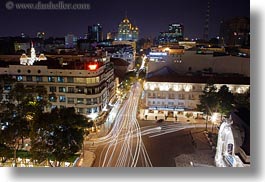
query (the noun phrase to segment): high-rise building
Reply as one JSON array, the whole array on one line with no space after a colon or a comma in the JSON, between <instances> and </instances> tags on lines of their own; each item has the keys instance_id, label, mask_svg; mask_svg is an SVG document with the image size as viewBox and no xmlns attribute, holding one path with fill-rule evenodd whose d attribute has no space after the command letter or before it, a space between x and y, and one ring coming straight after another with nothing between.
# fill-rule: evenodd
<instances>
[{"instance_id":1,"label":"high-rise building","mask_svg":"<svg viewBox=\"0 0 265 182\"><path fill-rule=\"evenodd\" d=\"M90 39L88 40L99 42L103 40L103 31L102 31L103 29L101 25L99 24L94 24L96 25L88 26L88 30L87 39Z\"/></svg>"},{"instance_id":2,"label":"high-rise building","mask_svg":"<svg viewBox=\"0 0 265 182\"><path fill-rule=\"evenodd\" d=\"M110 62L110 57L103 53L99 53L91 56L78 56L73 60L67 60L65 58L63 63L55 60L49 60L36 62L32 65L20 65L13 62L1 61L0 72L0 77L9 76L17 80L14 83L22 83L26 88L44 87L47 91L49 101L51 105L45 108L45 112L56 107L60 108L65 107L74 107L77 112L87 116L92 119L100 115L104 108L107 108L110 100L115 95L114 80L114 72L113 63ZM3 89L4 92L0 95L0 101L9 101L9 89ZM4 83L1 82L0 84L6 85L6 88L10 88L13 83Z\"/></svg>"},{"instance_id":3,"label":"high-rise building","mask_svg":"<svg viewBox=\"0 0 265 182\"><path fill-rule=\"evenodd\" d=\"M160 32L160 34L158 38L159 44L176 43L179 41L183 40L184 30L184 26L182 24L176 23L174 23L169 25L168 31L164 32Z\"/></svg>"},{"instance_id":4,"label":"high-rise building","mask_svg":"<svg viewBox=\"0 0 265 182\"><path fill-rule=\"evenodd\" d=\"M45 37L45 32L37 32L37 33L36 37L40 39L44 39Z\"/></svg>"},{"instance_id":5,"label":"high-rise building","mask_svg":"<svg viewBox=\"0 0 265 182\"><path fill-rule=\"evenodd\" d=\"M137 41L139 36L139 30L137 26L133 26L130 22L128 18L127 17L123 19L123 20L119 25L118 29L118 33L117 40L122 41Z\"/></svg>"},{"instance_id":6,"label":"high-rise building","mask_svg":"<svg viewBox=\"0 0 265 182\"><path fill-rule=\"evenodd\" d=\"M221 21L220 30L220 35L221 44L229 46L249 46L250 44L250 19L247 17L237 17L227 20L223 20Z\"/></svg>"},{"instance_id":7,"label":"high-rise building","mask_svg":"<svg viewBox=\"0 0 265 182\"><path fill-rule=\"evenodd\" d=\"M65 47L68 48L74 48L77 44L77 37L72 34L69 34L65 36Z\"/></svg>"}]
</instances>

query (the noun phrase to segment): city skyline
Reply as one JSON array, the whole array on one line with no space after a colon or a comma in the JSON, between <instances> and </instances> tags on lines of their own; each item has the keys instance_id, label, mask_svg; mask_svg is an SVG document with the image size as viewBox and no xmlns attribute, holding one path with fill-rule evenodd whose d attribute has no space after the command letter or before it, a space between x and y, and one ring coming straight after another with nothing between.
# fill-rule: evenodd
<instances>
[{"instance_id":1,"label":"city skyline","mask_svg":"<svg viewBox=\"0 0 265 182\"><path fill-rule=\"evenodd\" d=\"M127 15L131 22L139 27L140 32L139 35L140 38L157 37L159 33L167 29L168 25L172 23L180 23L184 25L184 37L195 38L202 38L206 12L207 8L207 0L201 1L195 1L193 0L184 2L168 0L162 4L158 2L152 2L148 0L144 1L139 5L133 1L126 2L126 5L119 0L106 2L101 0L96 1L83 1L79 3L89 3L91 7L90 10L7 10L5 6L5 2L1 2L1 11L5 13L1 17L1 21L6 25L5 29L0 30L0 36L19 36L23 32L31 37L35 37L37 32L46 32L46 38L53 36L58 37L62 37L69 33L72 33L79 37L83 37L87 30L88 25L99 23L103 26L104 38L108 32L117 31L118 25L126 15ZM209 27L209 38L218 36L220 27L220 21L222 18L227 19L234 17L241 16L249 17L250 13L250 6L249 2L235 0L232 5L228 0L223 1L211 1L211 5ZM23 3L35 3L37 2L28 0ZM102 14L108 14L111 16L102 16ZM42 1L44 4L50 1ZM70 1L64 1L69 3Z\"/></svg>"}]
</instances>

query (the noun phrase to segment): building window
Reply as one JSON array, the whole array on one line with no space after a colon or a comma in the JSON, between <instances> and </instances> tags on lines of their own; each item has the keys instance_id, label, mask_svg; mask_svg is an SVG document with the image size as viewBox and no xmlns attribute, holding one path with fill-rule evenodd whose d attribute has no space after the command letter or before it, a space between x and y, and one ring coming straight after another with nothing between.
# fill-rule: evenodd
<instances>
[{"instance_id":1,"label":"building window","mask_svg":"<svg viewBox=\"0 0 265 182\"><path fill-rule=\"evenodd\" d=\"M65 93L66 92L66 88L64 87L59 87L59 92L61 92Z\"/></svg>"},{"instance_id":2,"label":"building window","mask_svg":"<svg viewBox=\"0 0 265 182\"><path fill-rule=\"evenodd\" d=\"M11 85L7 84L4 85L4 90L9 91L11 90ZM1 95L1 94L0 93L0 95Z\"/></svg>"},{"instance_id":3,"label":"building window","mask_svg":"<svg viewBox=\"0 0 265 182\"><path fill-rule=\"evenodd\" d=\"M54 86L50 86L49 90L51 91L49 92L56 92L56 87Z\"/></svg>"},{"instance_id":4,"label":"building window","mask_svg":"<svg viewBox=\"0 0 265 182\"><path fill-rule=\"evenodd\" d=\"M173 106L174 104L174 102L168 102L168 106L169 105Z\"/></svg>"},{"instance_id":5,"label":"building window","mask_svg":"<svg viewBox=\"0 0 265 182\"><path fill-rule=\"evenodd\" d=\"M74 98L68 98L68 104L74 104Z\"/></svg>"},{"instance_id":6,"label":"building window","mask_svg":"<svg viewBox=\"0 0 265 182\"><path fill-rule=\"evenodd\" d=\"M42 76L36 76L36 81L38 82L42 82L43 81Z\"/></svg>"},{"instance_id":7,"label":"building window","mask_svg":"<svg viewBox=\"0 0 265 182\"><path fill-rule=\"evenodd\" d=\"M91 114L92 112L92 108L88 108L87 110L87 114Z\"/></svg>"},{"instance_id":8,"label":"building window","mask_svg":"<svg viewBox=\"0 0 265 182\"><path fill-rule=\"evenodd\" d=\"M26 81L28 82L32 82L32 76L26 76Z\"/></svg>"},{"instance_id":9,"label":"building window","mask_svg":"<svg viewBox=\"0 0 265 182\"><path fill-rule=\"evenodd\" d=\"M87 105L92 105L92 99L86 99Z\"/></svg>"},{"instance_id":10,"label":"building window","mask_svg":"<svg viewBox=\"0 0 265 182\"><path fill-rule=\"evenodd\" d=\"M68 93L75 93L75 88L73 87L68 87Z\"/></svg>"},{"instance_id":11,"label":"building window","mask_svg":"<svg viewBox=\"0 0 265 182\"><path fill-rule=\"evenodd\" d=\"M17 81L20 82L18 81L23 81L23 77L21 76L17 76Z\"/></svg>"},{"instance_id":12,"label":"building window","mask_svg":"<svg viewBox=\"0 0 265 182\"><path fill-rule=\"evenodd\" d=\"M155 105L155 101L153 101L153 105Z\"/></svg>"},{"instance_id":13,"label":"building window","mask_svg":"<svg viewBox=\"0 0 265 182\"><path fill-rule=\"evenodd\" d=\"M77 87L77 93L84 94L84 87Z\"/></svg>"},{"instance_id":14,"label":"building window","mask_svg":"<svg viewBox=\"0 0 265 182\"><path fill-rule=\"evenodd\" d=\"M57 78L57 82L62 83L64 82L64 77L60 76L58 77Z\"/></svg>"},{"instance_id":15,"label":"building window","mask_svg":"<svg viewBox=\"0 0 265 182\"><path fill-rule=\"evenodd\" d=\"M84 99L82 98L77 98L77 104L83 104L84 103Z\"/></svg>"},{"instance_id":16,"label":"building window","mask_svg":"<svg viewBox=\"0 0 265 182\"><path fill-rule=\"evenodd\" d=\"M51 76L48 76L48 82L55 82L55 78Z\"/></svg>"},{"instance_id":17,"label":"building window","mask_svg":"<svg viewBox=\"0 0 265 182\"><path fill-rule=\"evenodd\" d=\"M50 94L49 97L49 101L54 102L58 101L57 100L55 95L54 94Z\"/></svg>"},{"instance_id":18,"label":"building window","mask_svg":"<svg viewBox=\"0 0 265 182\"><path fill-rule=\"evenodd\" d=\"M64 96L59 96L59 102L66 102L66 97Z\"/></svg>"},{"instance_id":19,"label":"building window","mask_svg":"<svg viewBox=\"0 0 265 182\"><path fill-rule=\"evenodd\" d=\"M43 97L41 96L37 96L36 99L38 101L42 101L43 99Z\"/></svg>"},{"instance_id":20,"label":"building window","mask_svg":"<svg viewBox=\"0 0 265 182\"><path fill-rule=\"evenodd\" d=\"M72 77L67 77L67 82L70 83L74 83L74 78Z\"/></svg>"},{"instance_id":21,"label":"building window","mask_svg":"<svg viewBox=\"0 0 265 182\"><path fill-rule=\"evenodd\" d=\"M83 108L77 108L77 113L83 114L84 110Z\"/></svg>"}]
</instances>

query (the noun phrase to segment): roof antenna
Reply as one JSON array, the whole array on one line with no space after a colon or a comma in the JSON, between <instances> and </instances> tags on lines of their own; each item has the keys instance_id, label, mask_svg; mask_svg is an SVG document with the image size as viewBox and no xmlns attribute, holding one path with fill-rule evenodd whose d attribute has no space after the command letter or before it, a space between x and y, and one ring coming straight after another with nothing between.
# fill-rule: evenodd
<instances>
[{"instance_id":1,"label":"roof antenna","mask_svg":"<svg viewBox=\"0 0 265 182\"><path fill-rule=\"evenodd\" d=\"M125 18L128 19L127 14L127 10L125 10Z\"/></svg>"}]
</instances>

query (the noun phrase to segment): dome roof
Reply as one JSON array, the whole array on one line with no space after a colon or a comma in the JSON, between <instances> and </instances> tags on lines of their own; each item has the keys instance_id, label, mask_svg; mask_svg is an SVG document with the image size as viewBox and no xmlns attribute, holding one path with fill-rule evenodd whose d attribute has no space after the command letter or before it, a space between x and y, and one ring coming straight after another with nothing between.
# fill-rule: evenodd
<instances>
[{"instance_id":1,"label":"dome roof","mask_svg":"<svg viewBox=\"0 0 265 182\"><path fill-rule=\"evenodd\" d=\"M26 54L24 53L23 53L20 58L20 60L24 59L27 60L28 58Z\"/></svg>"},{"instance_id":2,"label":"dome roof","mask_svg":"<svg viewBox=\"0 0 265 182\"><path fill-rule=\"evenodd\" d=\"M129 24L130 22L128 18L124 18L122 22L125 23Z\"/></svg>"},{"instance_id":3,"label":"dome roof","mask_svg":"<svg viewBox=\"0 0 265 182\"><path fill-rule=\"evenodd\" d=\"M40 60L47 60L47 58L43 55L45 54L40 54L39 59Z\"/></svg>"}]
</instances>

